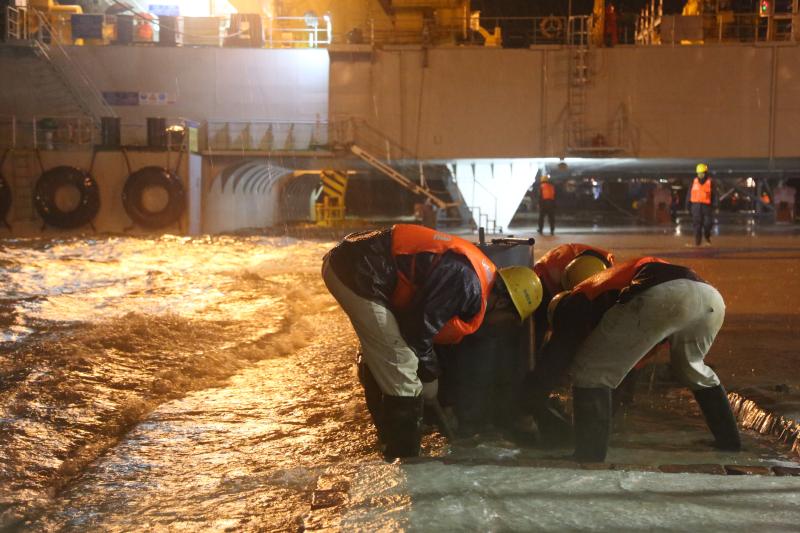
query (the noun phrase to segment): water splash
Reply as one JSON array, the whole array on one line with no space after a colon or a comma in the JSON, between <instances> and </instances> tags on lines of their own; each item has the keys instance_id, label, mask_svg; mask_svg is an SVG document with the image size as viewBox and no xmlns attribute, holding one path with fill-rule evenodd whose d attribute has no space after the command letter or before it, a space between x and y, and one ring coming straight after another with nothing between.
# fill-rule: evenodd
<instances>
[{"instance_id":1,"label":"water splash","mask_svg":"<svg viewBox=\"0 0 800 533\"><path fill-rule=\"evenodd\" d=\"M36 513L70 480L80 473L161 403L188 392L222 384L229 376L261 359L289 354L308 343L308 315L326 294L317 274L324 244L258 237L226 237L193 239L167 236L156 239L126 238L6 241L0 248L0 263L4 265L0 307L5 311L0 342L0 529Z\"/></svg>"},{"instance_id":2,"label":"water splash","mask_svg":"<svg viewBox=\"0 0 800 533\"><path fill-rule=\"evenodd\" d=\"M761 408L754 400L746 398L735 392L730 392L728 397L736 417L742 427L753 430L763 435L768 435L772 436L789 447L791 451L800 456L800 423L796 420L769 412Z\"/></svg>"}]
</instances>

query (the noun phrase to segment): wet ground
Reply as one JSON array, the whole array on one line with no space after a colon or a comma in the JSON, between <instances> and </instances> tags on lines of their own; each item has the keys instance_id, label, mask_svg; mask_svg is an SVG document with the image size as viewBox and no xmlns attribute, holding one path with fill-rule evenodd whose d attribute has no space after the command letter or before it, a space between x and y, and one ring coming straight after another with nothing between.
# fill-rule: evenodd
<instances>
[{"instance_id":1,"label":"wet ground","mask_svg":"<svg viewBox=\"0 0 800 533\"><path fill-rule=\"evenodd\" d=\"M797 467L798 454L769 436L746 430L743 454L717 453L690 395L656 374L640 385L636 405L618 416L607 470L585 470L564 460L569 450L544 450L520 444L492 431L450 445L435 431L425 439L425 458L413 464L386 464L380 459L352 369L356 342L343 314L326 292L317 272L327 243L263 237L187 239L165 238L153 240L118 238L63 241L6 241L0 244L3 290L0 300L5 341L0 346L0 528L39 531L259 531L331 528L357 531L536 530L652 530L677 531L769 528L778 531L797 530L800 518L800 477L777 477L775 467ZM722 235L708 248L685 247L686 238L665 233L602 232L573 229L538 241L537 255L562 242L587 242L612 249L622 259L648 253L691 266L720 289L728 304L726 322L708 358L729 390L754 391L772 399L771 409L790 414L800 396L797 332L800 328L800 237L790 230L764 235ZM726 476L724 468L739 464L760 475Z\"/></svg>"}]
</instances>

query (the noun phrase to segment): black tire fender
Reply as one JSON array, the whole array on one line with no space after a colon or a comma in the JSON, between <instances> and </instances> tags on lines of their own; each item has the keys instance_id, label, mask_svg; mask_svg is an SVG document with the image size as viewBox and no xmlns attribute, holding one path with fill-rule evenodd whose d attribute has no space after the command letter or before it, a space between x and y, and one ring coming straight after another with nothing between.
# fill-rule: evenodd
<instances>
[{"instance_id":1,"label":"black tire fender","mask_svg":"<svg viewBox=\"0 0 800 533\"><path fill-rule=\"evenodd\" d=\"M184 212L186 204L185 191L180 178L162 167L154 166L148 166L133 172L126 181L123 189L122 200L124 208L129 217L138 225L148 229L159 229L170 225L178 221ZM167 204L160 211L150 211L143 203L143 195L145 190L153 187L162 188L167 192Z\"/></svg>"},{"instance_id":2,"label":"black tire fender","mask_svg":"<svg viewBox=\"0 0 800 533\"><path fill-rule=\"evenodd\" d=\"M36 182L34 193L34 205L39 215L46 224L63 229L71 229L78 228L91 223L99 211L100 207L100 198L98 185L89 173L72 166L58 166L44 172ZM76 207L68 211L63 210L56 204L56 195L63 187L74 187L80 194L80 199Z\"/></svg>"}]
</instances>

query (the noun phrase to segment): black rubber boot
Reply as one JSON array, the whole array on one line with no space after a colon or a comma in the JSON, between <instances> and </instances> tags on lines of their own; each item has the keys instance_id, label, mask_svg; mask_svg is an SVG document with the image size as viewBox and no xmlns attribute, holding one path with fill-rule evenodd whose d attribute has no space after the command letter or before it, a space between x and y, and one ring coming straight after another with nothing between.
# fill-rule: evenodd
<instances>
[{"instance_id":1,"label":"black rubber boot","mask_svg":"<svg viewBox=\"0 0 800 533\"><path fill-rule=\"evenodd\" d=\"M367 365L360 361L358 362L358 376L364 390L365 399L367 407L377 431L379 440L385 442L384 416L383 409L383 394Z\"/></svg>"},{"instance_id":2,"label":"black rubber boot","mask_svg":"<svg viewBox=\"0 0 800 533\"><path fill-rule=\"evenodd\" d=\"M607 387L589 388L577 388L573 389L573 406L575 441L575 459L580 462L605 462L611 430L612 400L611 389Z\"/></svg>"},{"instance_id":3,"label":"black rubber boot","mask_svg":"<svg viewBox=\"0 0 800 533\"><path fill-rule=\"evenodd\" d=\"M714 387L706 388L693 391L696 400L715 439L715 447L722 450L735 451L741 450L741 441L736 420L734 416L724 387L720 385Z\"/></svg>"},{"instance_id":4,"label":"black rubber boot","mask_svg":"<svg viewBox=\"0 0 800 533\"><path fill-rule=\"evenodd\" d=\"M399 457L414 457L419 456L421 436L423 409L423 400L422 396L413 397L383 396L383 414L384 436L383 441L386 446L384 453L385 457L390 460Z\"/></svg>"}]
</instances>

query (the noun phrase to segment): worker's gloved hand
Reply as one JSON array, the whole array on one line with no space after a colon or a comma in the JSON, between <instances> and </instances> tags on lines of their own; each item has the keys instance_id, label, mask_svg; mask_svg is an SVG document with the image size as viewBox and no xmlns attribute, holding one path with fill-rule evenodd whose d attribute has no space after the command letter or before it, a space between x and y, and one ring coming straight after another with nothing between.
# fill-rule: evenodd
<instances>
[{"instance_id":1,"label":"worker's gloved hand","mask_svg":"<svg viewBox=\"0 0 800 533\"><path fill-rule=\"evenodd\" d=\"M425 403L431 403L437 401L438 397L438 378L428 382L423 382L422 385L423 386L422 395Z\"/></svg>"}]
</instances>

